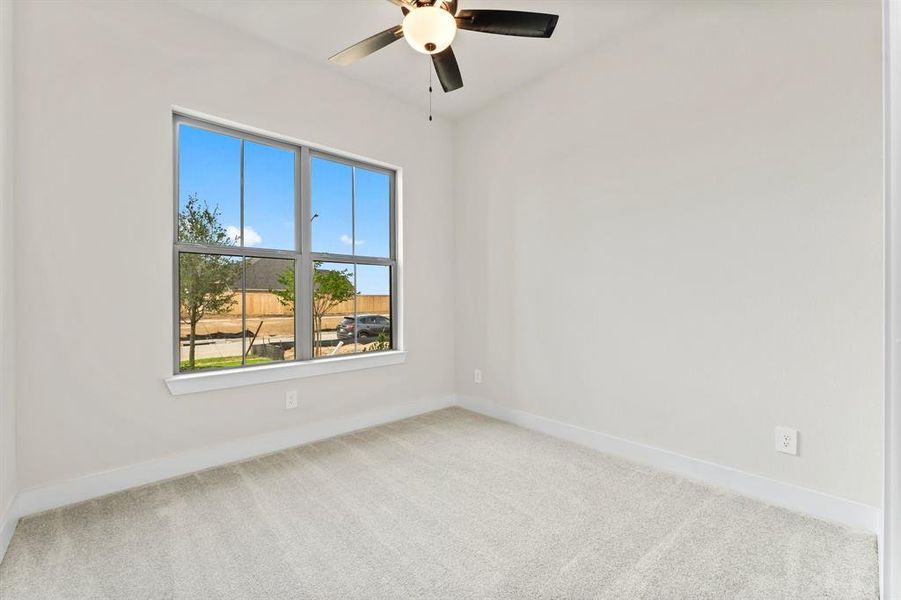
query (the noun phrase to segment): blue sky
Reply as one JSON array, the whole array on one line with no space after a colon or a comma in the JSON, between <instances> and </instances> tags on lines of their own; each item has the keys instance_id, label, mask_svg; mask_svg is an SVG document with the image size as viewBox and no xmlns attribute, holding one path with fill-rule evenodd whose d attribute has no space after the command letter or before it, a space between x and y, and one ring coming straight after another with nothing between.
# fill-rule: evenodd
<instances>
[{"instance_id":1,"label":"blue sky","mask_svg":"<svg viewBox=\"0 0 901 600\"><path fill-rule=\"evenodd\" d=\"M317 215L313 220L312 244L315 252L351 254L355 245L357 255L387 257L389 253L389 215L390 181L387 175L315 157L312 161L312 212ZM295 191L294 152L247 141L244 148L245 244L252 247L295 250L294 197ZM221 223L236 240L240 233L241 139L181 124L179 128L179 204L183 207L189 195L196 194L201 201L219 209ZM389 294L389 280L387 267L358 266L357 273L358 292L365 294ZM356 232L353 217L354 205L356 212Z\"/></svg>"}]
</instances>

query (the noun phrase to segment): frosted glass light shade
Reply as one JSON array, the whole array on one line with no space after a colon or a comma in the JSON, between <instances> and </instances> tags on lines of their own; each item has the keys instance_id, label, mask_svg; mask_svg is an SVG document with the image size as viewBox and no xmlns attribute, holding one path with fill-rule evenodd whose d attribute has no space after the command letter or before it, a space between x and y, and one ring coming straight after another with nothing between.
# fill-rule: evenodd
<instances>
[{"instance_id":1,"label":"frosted glass light shade","mask_svg":"<svg viewBox=\"0 0 901 600\"><path fill-rule=\"evenodd\" d=\"M404 18L402 26L404 36L407 41L416 51L426 54L434 54L445 50L453 41L456 31L456 23L454 17L444 9L432 6L424 6L411 11Z\"/></svg>"}]
</instances>

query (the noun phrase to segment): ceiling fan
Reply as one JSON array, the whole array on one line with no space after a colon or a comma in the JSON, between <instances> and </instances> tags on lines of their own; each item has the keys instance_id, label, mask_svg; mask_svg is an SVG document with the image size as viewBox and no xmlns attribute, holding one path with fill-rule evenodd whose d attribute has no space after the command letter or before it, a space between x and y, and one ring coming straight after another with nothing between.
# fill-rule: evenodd
<instances>
[{"instance_id":1,"label":"ceiling fan","mask_svg":"<svg viewBox=\"0 0 901 600\"><path fill-rule=\"evenodd\" d=\"M421 53L431 55L435 70L446 93L463 87L462 77L456 58L450 45L458 29L504 35L541 38L551 38L559 16L550 14L505 10L457 10L458 0L388 0L401 8L405 15L402 24L385 30L357 43L332 56L329 61L341 65L349 65L385 47L403 37L413 49Z\"/></svg>"}]
</instances>

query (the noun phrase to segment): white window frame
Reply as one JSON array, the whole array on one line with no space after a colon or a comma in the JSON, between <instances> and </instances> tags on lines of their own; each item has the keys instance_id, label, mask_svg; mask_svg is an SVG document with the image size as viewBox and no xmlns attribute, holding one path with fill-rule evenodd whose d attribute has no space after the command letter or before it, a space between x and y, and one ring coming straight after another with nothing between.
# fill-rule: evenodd
<instances>
[{"instance_id":1,"label":"white window frame","mask_svg":"<svg viewBox=\"0 0 901 600\"><path fill-rule=\"evenodd\" d=\"M173 255L173 336L172 340L173 358L172 375L165 379L170 392L175 395L264 383L397 364L405 361L402 330L402 275L400 255L401 207L400 197L401 171L400 167L339 151L180 108L173 108L173 184L174 214L172 241ZM193 252L244 257L290 259L295 261L295 359L273 364L253 365L195 372L180 372L179 253ZM181 124L295 152L295 250L280 250L227 246L184 244L177 239L179 207L179 148L178 131ZM314 265L317 261L346 264L355 271L355 265L375 265L389 267L390 274L392 349L388 351L318 358L313 357L312 279ZM390 180L389 219L389 258L356 255L356 245L351 245L351 254L312 253L311 161L315 157L346 164L355 170L359 168L386 174ZM241 227L243 231L243 189L241 193ZM243 146L242 142L242 184L243 188Z\"/></svg>"}]
</instances>

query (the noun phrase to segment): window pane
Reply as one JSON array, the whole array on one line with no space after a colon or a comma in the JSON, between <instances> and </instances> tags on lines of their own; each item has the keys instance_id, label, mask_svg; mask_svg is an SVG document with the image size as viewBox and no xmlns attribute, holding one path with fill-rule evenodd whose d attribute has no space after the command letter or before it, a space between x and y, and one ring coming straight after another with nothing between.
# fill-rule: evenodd
<instances>
[{"instance_id":1,"label":"window pane","mask_svg":"<svg viewBox=\"0 0 901 600\"><path fill-rule=\"evenodd\" d=\"M250 247L259 247L288 250L295 250L294 202L295 194L295 152L251 142L245 142L244 157L245 162L244 183L244 245Z\"/></svg>"},{"instance_id":2,"label":"window pane","mask_svg":"<svg viewBox=\"0 0 901 600\"><path fill-rule=\"evenodd\" d=\"M180 370L185 371L242 366L242 313L241 290L242 269L241 258L206 254L183 253L179 254Z\"/></svg>"},{"instance_id":3,"label":"window pane","mask_svg":"<svg viewBox=\"0 0 901 600\"><path fill-rule=\"evenodd\" d=\"M353 329L346 327L353 322L355 289L354 284L354 272L352 264L314 262L312 307L313 315L313 357L320 357L352 351ZM351 344L346 348L349 332Z\"/></svg>"},{"instance_id":4,"label":"window pane","mask_svg":"<svg viewBox=\"0 0 901 600\"><path fill-rule=\"evenodd\" d=\"M239 232L240 218L241 154L241 139L185 125L180 123L178 136L179 150L178 157L179 161L178 186L180 216L178 237L181 242L212 244L235 245Z\"/></svg>"},{"instance_id":5,"label":"window pane","mask_svg":"<svg viewBox=\"0 0 901 600\"><path fill-rule=\"evenodd\" d=\"M390 177L386 174L358 168L355 171L355 221L356 255L386 257L390 257Z\"/></svg>"},{"instance_id":6,"label":"window pane","mask_svg":"<svg viewBox=\"0 0 901 600\"><path fill-rule=\"evenodd\" d=\"M356 322L355 326L356 342L352 352L366 352L390 350L393 346L391 324L391 286L390 267L386 266L357 264L356 269Z\"/></svg>"},{"instance_id":7,"label":"window pane","mask_svg":"<svg viewBox=\"0 0 901 600\"><path fill-rule=\"evenodd\" d=\"M353 170L350 166L314 156L311 161L311 171L312 251L326 253L353 254L353 216L352 212L353 194Z\"/></svg>"},{"instance_id":8,"label":"window pane","mask_svg":"<svg viewBox=\"0 0 901 600\"><path fill-rule=\"evenodd\" d=\"M285 259L249 258L245 258L245 295L246 319L245 323L246 351L245 365L258 364L276 361L295 359L294 327L295 289L295 265L293 260Z\"/></svg>"}]
</instances>

